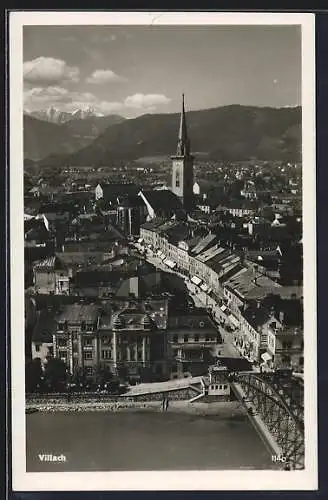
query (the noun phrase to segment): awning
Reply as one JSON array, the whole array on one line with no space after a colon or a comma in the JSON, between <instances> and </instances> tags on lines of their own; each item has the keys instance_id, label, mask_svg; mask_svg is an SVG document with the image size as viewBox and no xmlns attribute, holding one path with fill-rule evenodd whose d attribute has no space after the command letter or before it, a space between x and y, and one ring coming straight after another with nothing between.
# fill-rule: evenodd
<instances>
[{"instance_id":1,"label":"awning","mask_svg":"<svg viewBox=\"0 0 328 500\"><path fill-rule=\"evenodd\" d=\"M223 311L221 312L225 312L227 308L225 305L223 305L219 308Z\"/></svg>"},{"instance_id":2,"label":"awning","mask_svg":"<svg viewBox=\"0 0 328 500\"><path fill-rule=\"evenodd\" d=\"M198 277L197 276L193 276L191 279L191 280L195 285L199 285L200 284L202 280Z\"/></svg>"},{"instance_id":3,"label":"awning","mask_svg":"<svg viewBox=\"0 0 328 500\"><path fill-rule=\"evenodd\" d=\"M231 314L228 318L233 325L237 327L239 327L240 324L238 320L232 315Z\"/></svg>"},{"instance_id":4,"label":"awning","mask_svg":"<svg viewBox=\"0 0 328 500\"><path fill-rule=\"evenodd\" d=\"M208 286L204 283L199 287L204 291L207 292L209 290Z\"/></svg>"},{"instance_id":5,"label":"awning","mask_svg":"<svg viewBox=\"0 0 328 500\"><path fill-rule=\"evenodd\" d=\"M262 354L261 357L265 362L266 362L272 359L272 357L266 352Z\"/></svg>"},{"instance_id":6,"label":"awning","mask_svg":"<svg viewBox=\"0 0 328 500\"><path fill-rule=\"evenodd\" d=\"M172 269L177 265L174 261L167 259L164 261L164 265L165 264Z\"/></svg>"}]
</instances>

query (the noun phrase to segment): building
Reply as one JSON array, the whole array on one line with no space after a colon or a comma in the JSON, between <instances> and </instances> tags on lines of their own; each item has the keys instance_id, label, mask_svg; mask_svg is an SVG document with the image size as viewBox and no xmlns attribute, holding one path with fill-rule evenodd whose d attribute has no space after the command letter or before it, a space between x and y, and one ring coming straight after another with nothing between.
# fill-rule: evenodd
<instances>
[{"instance_id":1,"label":"building","mask_svg":"<svg viewBox=\"0 0 328 500\"><path fill-rule=\"evenodd\" d=\"M140 225L145 222L146 218L146 210L144 200L139 196L129 196L120 202L117 207L117 223L118 227L122 230L125 235L131 235L135 236L140 234Z\"/></svg>"},{"instance_id":2,"label":"building","mask_svg":"<svg viewBox=\"0 0 328 500\"><path fill-rule=\"evenodd\" d=\"M167 335L169 347L168 353L171 372L172 376L180 377L190 375L204 375L207 371L208 367L212 364L215 357L215 347L222 342L221 337L215 324L205 310L201 309L195 309L186 313L181 312L169 314Z\"/></svg>"},{"instance_id":3,"label":"building","mask_svg":"<svg viewBox=\"0 0 328 500\"><path fill-rule=\"evenodd\" d=\"M158 327L155 320L150 316L140 304L132 303L127 307L120 310L109 315L102 317L99 327L99 348L101 355L101 361L110 366L112 372L136 380L151 378L155 375L160 376L166 375L166 352L165 331Z\"/></svg>"},{"instance_id":4,"label":"building","mask_svg":"<svg viewBox=\"0 0 328 500\"><path fill-rule=\"evenodd\" d=\"M191 211L193 204L193 187L194 183L193 168L193 157L190 153L190 144L187 131L187 125L184 104L184 94L182 97L182 109L181 114L177 150L176 155L172 156L172 191L181 201L186 211Z\"/></svg>"},{"instance_id":5,"label":"building","mask_svg":"<svg viewBox=\"0 0 328 500\"><path fill-rule=\"evenodd\" d=\"M117 205L120 200L128 196L135 196L139 192L140 188L131 182L117 182L105 183L101 182L96 186L95 191L95 201L102 199L109 205Z\"/></svg>"},{"instance_id":6,"label":"building","mask_svg":"<svg viewBox=\"0 0 328 500\"><path fill-rule=\"evenodd\" d=\"M179 198L176 194L169 190L160 190L146 191L140 190L139 195L144 203L146 210L146 217L148 221L158 217L163 218L169 218L174 217L178 215L182 215L183 207Z\"/></svg>"},{"instance_id":7,"label":"building","mask_svg":"<svg viewBox=\"0 0 328 500\"><path fill-rule=\"evenodd\" d=\"M78 368L85 368L87 376L92 376L94 371L94 365L97 365L99 361L99 352L97 344L97 334L99 326L100 316L100 310L98 306L91 304L75 304L65 305L62 310L55 318L56 324L56 330L53 336L53 349L54 357L62 359L67 365L71 374L74 374Z\"/></svg>"},{"instance_id":8,"label":"building","mask_svg":"<svg viewBox=\"0 0 328 500\"><path fill-rule=\"evenodd\" d=\"M39 358L42 366L44 366L48 358L53 356L53 336L56 331L56 323L54 320L54 313L45 309L37 312L37 318L33 329L31 343L31 355L32 359Z\"/></svg>"},{"instance_id":9,"label":"building","mask_svg":"<svg viewBox=\"0 0 328 500\"><path fill-rule=\"evenodd\" d=\"M69 283L72 276L71 272L57 256L51 256L37 263L33 267L33 279L34 289L36 293L45 294L69 294Z\"/></svg>"},{"instance_id":10,"label":"building","mask_svg":"<svg viewBox=\"0 0 328 500\"><path fill-rule=\"evenodd\" d=\"M215 396L215 399L230 401L231 391L230 385L228 379L228 372L227 367L223 366L211 366L209 370L209 379L208 386L207 390L208 396Z\"/></svg>"}]
</instances>

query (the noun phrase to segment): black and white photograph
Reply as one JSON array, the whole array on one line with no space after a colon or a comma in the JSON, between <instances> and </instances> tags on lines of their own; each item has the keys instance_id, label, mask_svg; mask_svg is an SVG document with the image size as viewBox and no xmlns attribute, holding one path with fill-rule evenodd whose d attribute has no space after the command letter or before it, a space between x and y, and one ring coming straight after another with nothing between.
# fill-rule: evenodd
<instances>
[{"instance_id":1,"label":"black and white photograph","mask_svg":"<svg viewBox=\"0 0 328 500\"><path fill-rule=\"evenodd\" d=\"M13 487L19 490L66 490L94 488L94 472L100 489L316 489L317 483L316 358L315 112L314 18L312 14L85 12L42 12L11 12L10 29L10 177L12 432Z\"/></svg>"}]
</instances>

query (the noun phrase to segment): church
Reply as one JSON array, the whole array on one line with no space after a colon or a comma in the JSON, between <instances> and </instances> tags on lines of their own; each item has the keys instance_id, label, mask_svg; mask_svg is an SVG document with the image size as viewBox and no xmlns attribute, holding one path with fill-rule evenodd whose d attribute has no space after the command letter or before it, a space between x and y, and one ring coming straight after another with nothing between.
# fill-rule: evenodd
<instances>
[{"instance_id":1,"label":"church","mask_svg":"<svg viewBox=\"0 0 328 500\"><path fill-rule=\"evenodd\" d=\"M182 95L182 109L181 111L176 154L171 157L172 161L172 179L171 188L159 191L157 190L145 192L140 190L139 196L141 196L147 208L147 221L157 217L171 218L174 215L181 218L190 212L193 208L194 195L193 190L194 179L193 170L193 163L194 159L190 152L190 142L188 136L184 99L184 95Z\"/></svg>"},{"instance_id":2,"label":"church","mask_svg":"<svg viewBox=\"0 0 328 500\"><path fill-rule=\"evenodd\" d=\"M193 167L193 163L194 159L190 152L190 142L188 136L184 100L184 93L182 96L182 109L180 119L179 133L178 138L177 151L175 155L171 157L172 161L172 191L180 200L186 212L190 211L193 206L193 186L194 182Z\"/></svg>"},{"instance_id":3,"label":"church","mask_svg":"<svg viewBox=\"0 0 328 500\"><path fill-rule=\"evenodd\" d=\"M188 136L184 99L184 95L182 95L182 106L179 126L177 147L175 155L171 156L172 162L172 179L170 187L162 190L148 190L142 189L137 193L130 193L119 201L117 209L117 223L124 233L135 235L139 234L140 227L144 222L152 220L156 218L185 220L194 207L194 183L193 164L194 158L190 152L190 142ZM101 186L96 187L100 193L99 197L106 197L100 190ZM114 186L110 185L107 187L111 195Z\"/></svg>"}]
</instances>

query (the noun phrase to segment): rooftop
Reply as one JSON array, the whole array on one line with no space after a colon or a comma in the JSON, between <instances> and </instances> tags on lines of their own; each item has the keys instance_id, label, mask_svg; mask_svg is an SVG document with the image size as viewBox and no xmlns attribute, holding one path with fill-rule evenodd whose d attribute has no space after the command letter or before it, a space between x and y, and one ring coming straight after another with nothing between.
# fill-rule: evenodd
<instances>
[{"instance_id":1,"label":"rooftop","mask_svg":"<svg viewBox=\"0 0 328 500\"><path fill-rule=\"evenodd\" d=\"M163 210L167 210L182 209L182 205L179 199L172 191L168 190L155 190L153 191L141 191L140 193L141 197L143 195L147 201L155 211L163 209Z\"/></svg>"},{"instance_id":2,"label":"rooftop","mask_svg":"<svg viewBox=\"0 0 328 500\"><path fill-rule=\"evenodd\" d=\"M227 255L227 251L225 248L221 247L217 244L216 244L198 255L196 258L202 262L206 262L214 257L218 255L223 254Z\"/></svg>"},{"instance_id":3,"label":"rooftop","mask_svg":"<svg viewBox=\"0 0 328 500\"><path fill-rule=\"evenodd\" d=\"M278 294L282 287L274 281L258 272L253 269L245 267L243 272L239 272L236 276L233 277L224 285L237 292L241 297L249 299L258 299L263 298L278 289Z\"/></svg>"},{"instance_id":4,"label":"rooftop","mask_svg":"<svg viewBox=\"0 0 328 500\"><path fill-rule=\"evenodd\" d=\"M216 239L216 235L211 233L209 233L209 234L200 240L197 244L191 251L192 254L195 255L201 254L201 252L203 252L211 242Z\"/></svg>"},{"instance_id":5,"label":"rooftop","mask_svg":"<svg viewBox=\"0 0 328 500\"><path fill-rule=\"evenodd\" d=\"M100 312L99 307L93 304L75 304L77 303L69 305L65 305L63 309L56 319L58 322L62 322L67 321L71 323L79 323L83 321L95 322L99 316Z\"/></svg>"},{"instance_id":6,"label":"rooftop","mask_svg":"<svg viewBox=\"0 0 328 500\"><path fill-rule=\"evenodd\" d=\"M179 312L175 313L169 315L168 320L168 328L175 329L185 329L210 330L216 333L217 329L215 324L206 312L201 308L198 312L197 309L187 313Z\"/></svg>"}]
</instances>

